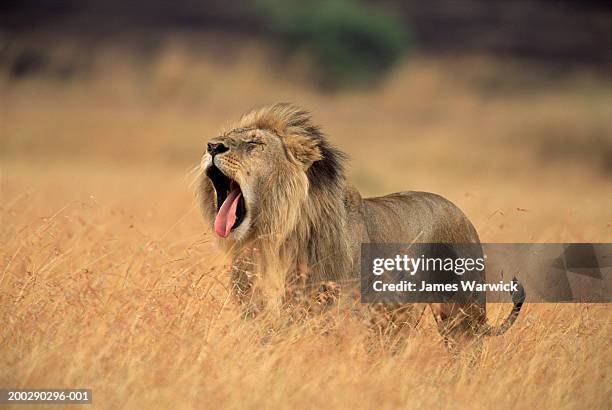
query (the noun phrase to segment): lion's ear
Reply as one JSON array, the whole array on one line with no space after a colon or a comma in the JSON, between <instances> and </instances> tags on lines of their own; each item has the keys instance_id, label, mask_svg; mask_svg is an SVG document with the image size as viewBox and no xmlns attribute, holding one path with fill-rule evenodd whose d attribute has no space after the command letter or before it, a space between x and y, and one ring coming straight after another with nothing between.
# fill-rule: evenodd
<instances>
[{"instance_id":1,"label":"lion's ear","mask_svg":"<svg viewBox=\"0 0 612 410\"><path fill-rule=\"evenodd\" d=\"M293 135L285 138L284 144L293 157L303 166L304 170L307 170L313 163L322 159L322 155L316 140L305 136L297 135Z\"/></svg>"}]
</instances>

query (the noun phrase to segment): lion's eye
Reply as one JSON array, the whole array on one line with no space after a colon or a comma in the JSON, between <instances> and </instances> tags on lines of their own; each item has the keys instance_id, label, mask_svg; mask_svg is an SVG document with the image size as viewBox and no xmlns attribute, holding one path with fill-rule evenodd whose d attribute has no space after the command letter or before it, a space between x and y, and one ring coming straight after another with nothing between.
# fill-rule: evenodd
<instances>
[{"instance_id":1,"label":"lion's eye","mask_svg":"<svg viewBox=\"0 0 612 410\"><path fill-rule=\"evenodd\" d=\"M248 140L250 141L246 141L246 147L248 151L251 151L258 146L261 146L265 144L261 141L257 140Z\"/></svg>"}]
</instances>

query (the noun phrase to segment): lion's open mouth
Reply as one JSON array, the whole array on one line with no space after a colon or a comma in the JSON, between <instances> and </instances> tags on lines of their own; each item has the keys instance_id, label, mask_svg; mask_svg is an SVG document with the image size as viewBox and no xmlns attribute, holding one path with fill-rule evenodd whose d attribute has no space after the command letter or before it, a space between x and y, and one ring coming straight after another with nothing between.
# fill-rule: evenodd
<instances>
[{"instance_id":1,"label":"lion's open mouth","mask_svg":"<svg viewBox=\"0 0 612 410\"><path fill-rule=\"evenodd\" d=\"M214 223L215 232L220 236L224 238L228 236L232 230L238 227L242 222L246 214L246 204L240 187L238 183L225 175L221 170L213 164L206 172L207 176L212 182L216 191L217 201L217 212Z\"/></svg>"}]
</instances>

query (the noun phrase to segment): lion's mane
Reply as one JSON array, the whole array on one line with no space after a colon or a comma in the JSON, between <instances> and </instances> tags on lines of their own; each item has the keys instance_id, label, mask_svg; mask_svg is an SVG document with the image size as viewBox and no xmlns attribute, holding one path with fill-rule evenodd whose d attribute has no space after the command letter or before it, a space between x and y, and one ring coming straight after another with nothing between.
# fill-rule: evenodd
<instances>
[{"instance_id":1,"label":"lion's mane","mask_svg":"<svg viewBox=\"0 0 612 410\"><path fill-rule=\"evenodd\" d=\"M269 295L285 292L288 284L296 279L293 275L301 275L304 284L311 285L332 280L342 280L348 276L352 268L352 253L348 235L346 210L344 202L345 179L344 168L345 155L330 144L317 126L312 123L308 112L288 104L278 104L247 113L237 123L232 125L227 132L251 128L271 131L283 141L283 149L291 151L292 158L307 158L313 163L306 169L288 160L277 169L269 180L252 182L256 188L257 205L251 224L249 239L238 243L223 245L234 261L235 268L250 270L249 278L258 277L260 290ZM213 218L215 211L212 207L214 192L204 175L199 194L205 217Z\"/></svg>"}]
</instances>

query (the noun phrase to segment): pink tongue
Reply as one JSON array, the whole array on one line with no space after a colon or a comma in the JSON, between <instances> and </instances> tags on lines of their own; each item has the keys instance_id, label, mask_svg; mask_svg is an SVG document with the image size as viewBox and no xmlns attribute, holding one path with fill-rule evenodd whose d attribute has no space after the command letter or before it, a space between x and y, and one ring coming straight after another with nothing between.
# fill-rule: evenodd
<instances>
[{"instance_id":1,"label":"pink tongue","mask_svg":"<svg viewBox=\"0 0 612 410\"><path fill-rule=\"evenodd\" d=\"M218 235L224 238L228 236L237 218L236 212L241 195L240 188L236 187L232 189L223 203L216 216L214 225L215 231Z\"/></svg>"}]
</instances>

